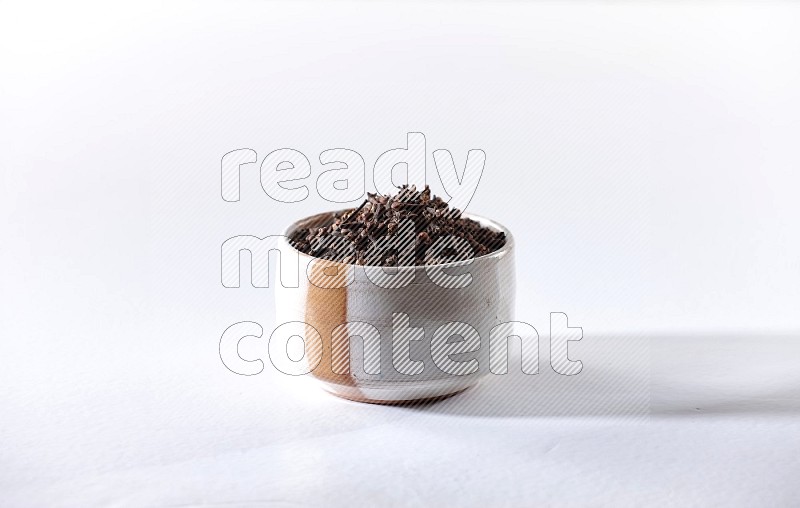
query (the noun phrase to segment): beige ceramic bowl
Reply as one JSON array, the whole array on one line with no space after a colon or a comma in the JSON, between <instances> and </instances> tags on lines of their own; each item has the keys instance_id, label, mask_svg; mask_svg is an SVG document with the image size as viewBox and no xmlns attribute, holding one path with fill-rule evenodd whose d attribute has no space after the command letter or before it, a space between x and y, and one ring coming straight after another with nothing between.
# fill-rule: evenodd
<instances>
[{"instance_id":1,"label":"beige ceramic bowl","mask_svg":"<svg viewBox=\"0 0 800 508\"><path fill-rule=\"evenodd\" d=\"M304 359L311 375L333 394L353 400L380 403L395 403L444 397L468 388L489 372L489 339L491 330L513 320L515 288L513 237L507 229L493 221L470 214L463 214L485 226L506 233L506 244L499 250L472 260L428 267L418 266L390 268L334 263L300 253L300 285L294 288L276 284L276 323L301 322L306 349ZM286 239L298 228L328 224L333 220L334 213L324 213L296 222L285 231L281 250L297 252Z\"/></svg>"}]
</instances>

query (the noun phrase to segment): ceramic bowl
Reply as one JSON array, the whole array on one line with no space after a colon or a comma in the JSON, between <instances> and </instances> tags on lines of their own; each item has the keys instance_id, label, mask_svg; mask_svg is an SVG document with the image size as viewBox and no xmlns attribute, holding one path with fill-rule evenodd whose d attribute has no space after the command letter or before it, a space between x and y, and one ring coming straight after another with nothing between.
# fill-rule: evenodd
<instances>
[{"instance_id":1,"label":"ceramic bowl","mask_svg":"<svg viewBox=\"0 0 800 508\"><path fill-rule=\"evenodd\" d=\"M475 215L463 214L484 226L505 233L506 243L500 250L470 260L431 266L383 267L336 263L297 252L286 239L298 228L331 224L335 212L312 216L294 223L285 231L280 250L300 255L299 287L286 287L276 283L276 323L303 323L298 332L305 341L305 369L331 393L352 400L377 403L398 403L445 397L470 387L489 372L489 338L492 328L513 321L515 290L514 240L510 232L498 223Z\"/></svg>"}]
</instances>

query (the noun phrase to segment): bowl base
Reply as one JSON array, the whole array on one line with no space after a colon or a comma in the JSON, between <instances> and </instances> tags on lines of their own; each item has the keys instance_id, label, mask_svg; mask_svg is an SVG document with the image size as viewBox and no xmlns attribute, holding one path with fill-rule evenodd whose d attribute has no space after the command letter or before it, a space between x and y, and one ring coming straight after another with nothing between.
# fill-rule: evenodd
<instances>
[{"instance_id":1,"label":"bowl base","mask_svg":"<svg viewBox=\"0 0 800 508\"><path fill-rule=\"evenodd\" d=\"M442 400L460 393L477 384L478 380L473 380L457 383L448 383L444 385L435 382L430 384L424 383L420 385L400 387L395 385L389 385L380 387L348 386L325 382L322 382L322 387L328 392L341 398L358 402L387 405L395 405L422 404Z\"/></svg>"},{"instance_id":2,"label":"bowl base","mask_svg":"<svg viewBox=\"0 0 800 508\"><path fill-rule=\"evenodd\" d=\"M470 388L469 386L447 394L423 398L399 400L389 400L369 398L348 393L339 392L326 388L325 389L327 392L340 398L357 402L381 405L400 405L427 404L443 400L459 394Z\"/></svg>"}]
</instances>

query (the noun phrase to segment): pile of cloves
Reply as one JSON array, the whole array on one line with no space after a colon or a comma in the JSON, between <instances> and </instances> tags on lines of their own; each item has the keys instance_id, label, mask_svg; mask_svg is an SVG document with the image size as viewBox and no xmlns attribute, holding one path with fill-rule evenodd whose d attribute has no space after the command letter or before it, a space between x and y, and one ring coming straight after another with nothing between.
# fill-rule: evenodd
<instances>
[{"instance_id":1,"label":"pile of cloves","mask_svg":"<svg viewBox=\"0 0 800 508\"><path fill-rule=\"evenodd\" d=\"M292 245L301 252L320 258L354 264L376 266L405 266L438 264L467 259L487 254L497 250L505 244L505 234L482 226L478 222L462 216L458 209L452 208L439 197L432 196L429 186L418 192L415 186L403 185L395 196L386 196L368 193L367 198L359 207L336 214L332 223L318 227L299 228L292 233L289 239ZM394 242L401 239L409 244Z\"/></svg>"}]
</instances>

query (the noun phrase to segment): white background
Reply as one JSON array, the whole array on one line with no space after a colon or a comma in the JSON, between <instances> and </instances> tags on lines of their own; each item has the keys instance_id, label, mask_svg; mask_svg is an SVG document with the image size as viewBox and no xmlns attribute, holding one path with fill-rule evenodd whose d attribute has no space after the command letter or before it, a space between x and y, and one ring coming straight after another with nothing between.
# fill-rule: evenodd
<instances>
[{"instance_id":1,"label":"white background","mask_svg":"<svg viewBox=\"0 0 800 508\"><path fill-rule=\"evenodd\" d=\"M0 141L3 281L0 296L0 504L12 506L510 505L789 505L797 499L800 398L800 251L798 186L800 123L800 8L790 3L588 3L226 3L47 4L0 3ZM221 331L239 320L256 321L269 333L274 325L272 291L254 288L226 289L219 283L220 244L230 236L277 234L291 220L334 207L314 191L322 150L343 147L359 151L367 163L367 191L378 154L403 145L412 130L426 134L430 184L441 192L430 151L446 147L462 168L469 149L484 149L488 159L469 211L496 219L513 230L518 244L518 316L547 336L550 312L564 312L585 331L578 355L603 383L596 393L604 402L631 388L604 412L580 397L595 397L552 377L502 384L495 379L438 406L416 409L367 406L340 401L268 368L259 376L238 377L224 368L217 353ZM284 146L302 151L312 163L309 200L293 204L276 203L261 190L256 164L242 172L241 201L229 204L220 198L220 157L243 146L264 155ZM637 353L613 354L621 343Z\"/></svg>"}]
</instances>

